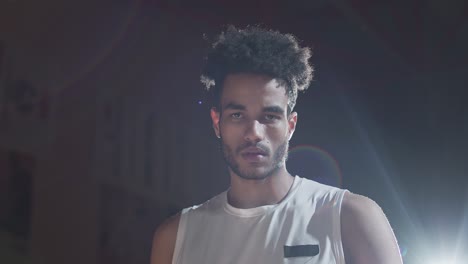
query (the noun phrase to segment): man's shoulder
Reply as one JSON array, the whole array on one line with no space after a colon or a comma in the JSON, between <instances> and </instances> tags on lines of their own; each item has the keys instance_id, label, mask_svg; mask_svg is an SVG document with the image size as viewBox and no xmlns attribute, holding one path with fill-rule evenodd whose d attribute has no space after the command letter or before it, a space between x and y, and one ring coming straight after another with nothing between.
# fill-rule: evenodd
<instances>
[{"instance_id":1,"label":"man's shoulder","mask_svg":"<svg viewBox=\"0 0 468 264\"><path fill-rule=\"evenodd\" d=\"M337 187L319 182L311 179L305 178L300 179L302 180L301 185L302 191L317 196L328 196L329 198L333 198L330 196L334 196L335 195L333 194L349 192L348 191L339 187Z\"/></svg>"},{"instance_id":2,"label":"man's shoulder","mask_svg":"<svg viewBox=\"0 0 468 264\"><path fill-rule=\"evenodd\" d=\"M341 208L341 217L342 221L349 223L353 223L353 225L358 225L362 224L371 223L377 220L382 220L383 212L380 206L373 200L365 196L349 192L346 192L343 197Z\"/></svg>"},{"instance_id":3,"label":"man's shoulder","mask_svg":"<svg viewBox=\"0 0 468 264\"><path fill-rule=\"evenodd\" d=\"M179 213L165 220L156 230L153 237L153 242L151 256L151 264L162 264L171 263L176 241L178 229L180 218L181 213Z\"/></svg>"},{"instance_id":4,"label":"man's shoulder","mask_svg":"<svg viewBox=\"0 0 468 264\"><path fill-rule=\"evenodd\" d=\"M181 213L182 212L178 212L178 213L164 220L158 228L157 232L159 230L160 230L162 234L172 233L176 232L179 224Z\"/></svg>"},{"instance_id":5,"label":"man's shoulder","mask_svg":"<svg viewBox=\"0 0 468 264\"><path fill-rule=\"evenodd\" d=\"M189 214L193 216L200 215L204 216L206 212L215 210L221 206L223 202L223 197L225 197L225 191L215 196L201 204L185 208L178 213L162 222L156 230L153 237L153 242L151 258L151 264L162 264L171 263L175 248L179 229L179 224L183 226Z\"/></svg>"},{"instance_id":6,"label":"man's shoulder","mask_svg":"<svg viewBox=\"0 0 468 264\"><path fill-rule=\"evenodd\" d=\"M305 178L301 178L298 176L296 176L299 181L296 187L290 191L291 200L298 206L301 208L309 208L313 210L319 210L319 208L325 209L331 213L339 216L340 209L343 197L347 190L337 187L321 183L311 179Z\"/></svg>"},{"instance_id":7,"label":"man's shoulder","mask_svg":"<svg viewBox=\"0 0 468 264\"><path fill-rule=\"evenodd\" d=\"M222 208L226 200L226 191L223 192L218 194L200 204L189 207L186 208L182 210L181 214L191 213L195 212L199 212L201 213L207 211L213 211Z\"/></svg>"},{"instance_id":8,"label":"man's shoulder","mask_svg":"<svg viewBox=\"0 0 468 264\"><path fill-rule=\"evenodd\" d=\"M346 192L343 197L341 209L342 220L343 219L350 222L355 222L369 221L376 220L376 218L382 219L383 211L379 205L373 200L365 196L349 192Z\"/></svg>"},{"instance_id":9,"label":"man's shoulder","mask_svg":"<svg viewBox=\"0 0 468 264\"><path fill-rule=\"evenodd\" d=\"M341 231L344 251L347 262L356 263L401 263L401 258L399 254L397 243L390 225L381 207L374 201L368 197L348 192L343 197L341 212Z\"/></svg>"},{"instance_id":10,"label":"man's shoulder","mask_svg":"<svg viewBox=\"0 0 468 264\"><path fill-rule=\"evenodd\" d=\"M336 187L329 184L320 182L313 178L302 177L300 176L296 176L297 178L301 180L301 184L304 185L315 188L332 189L341 189L338 187Z\"/></svg>"}]
</instances>

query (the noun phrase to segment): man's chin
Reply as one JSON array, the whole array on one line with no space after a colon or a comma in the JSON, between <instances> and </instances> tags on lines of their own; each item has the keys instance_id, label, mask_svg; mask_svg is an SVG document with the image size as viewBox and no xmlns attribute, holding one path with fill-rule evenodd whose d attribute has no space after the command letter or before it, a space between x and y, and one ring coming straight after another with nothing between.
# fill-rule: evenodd
<instances>
[{"instance_id":1,"label":"man's chin","mask_svg":"<svg viewBox=\"0 0 468 264\"><path fill-rule=\"evenodd\" d=\"M275 170L267 170L266 168L262 167L258 167L256 168L252 168L249 170L240 170L236 172L235 171L236 175L243 179L250 180L263 180L269 177L273 174Z\"/></svg>"},{"instance_id":2,"label":"man's chin","mask_svg":"<svg viewBox=\"0 0 468 264\"><path fill-rule=\"evenodd\" d=\"M242 174L236 174L236 175L245 180L250 180L254 181L259 180L257 181L264 180L270 176L269 174L258 175L258 174L253 175L251 174L244 174L240 173Z\"/></svg>"},{"instance_id":3,"label":"man's chin","mask_svg":"<svg viewBox=\"0 0 468 264\"><path fill-rule=\"evenodd\" d=\"M242 159L237 159L236 162L227 162L228 165L231 171L232 172L239 177L246 180L263 180L268 178L272 175L279 170L280 166L277 167L272 165L269 161L255 162L248 162ZM229 159L226 160L229 161Z\"/></svg>"}]
</instances>

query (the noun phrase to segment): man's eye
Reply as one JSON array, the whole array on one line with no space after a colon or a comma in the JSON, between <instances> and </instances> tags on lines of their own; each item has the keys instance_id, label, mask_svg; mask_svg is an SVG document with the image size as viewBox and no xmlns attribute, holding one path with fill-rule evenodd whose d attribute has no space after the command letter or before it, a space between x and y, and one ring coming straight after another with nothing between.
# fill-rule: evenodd
<instances>
[{"instance_id":1,"label":"man's eye","mask_svg":"<svg viewBox=\"0 0 468 264\"><path fill-rule=\"evenodd\" d=\"M234 119L240 119L242 117L241 113L234 113L230 115L232 116L231 117Z\"/></svg>"},{"instance_id":2,"label":"man's eye","mask_svg":"<svg viewBox=\"0 0 468 264\"><path fill-rule=\"evenodd\" d=\"M266 115L265 118L266 120L270 121L274 120L279 119L276 115Z\"/></svg>"}]
</instances>

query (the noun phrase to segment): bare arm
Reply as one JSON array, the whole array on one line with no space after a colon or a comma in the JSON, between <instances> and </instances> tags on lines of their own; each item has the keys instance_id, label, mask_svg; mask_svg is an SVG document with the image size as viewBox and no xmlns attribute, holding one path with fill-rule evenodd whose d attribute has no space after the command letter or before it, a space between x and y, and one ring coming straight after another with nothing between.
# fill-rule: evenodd
<instances>
[{"instance_id":1,"label":"bare arm","mask_svg":"<svg viewBox=\"0 0 468 264\"><path fill-rule=\"evenodd\" d=\"M344 197L341 212L341 229L343 246L345 258L347 264L373 264L377 263L384 264L401 264L402 260L394 233L388 221L381 208L373 201L366 197L350 193L346 193Z\"/></svg>"},{"instance_id":2,"label":"bare arm","mask_svg":"<svg viewBox=\"0 0 468 264\"><path fill-rule=\"evenodd\" d=\"M159 226L155 232L153 239L153 243L151 253L151 259L150 264L171 264L173 256L177 234L178 226L179 224L180 214L178 214L168 219Z\"/></svg>"}]
</instances>

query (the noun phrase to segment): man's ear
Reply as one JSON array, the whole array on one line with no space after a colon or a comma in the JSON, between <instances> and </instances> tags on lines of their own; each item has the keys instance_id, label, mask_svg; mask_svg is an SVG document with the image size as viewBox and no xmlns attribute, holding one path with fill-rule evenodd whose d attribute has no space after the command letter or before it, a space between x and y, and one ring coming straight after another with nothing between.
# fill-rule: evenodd
<instances>
[{"instance_id":1,"label":"man's ear","mask_svg":"<svg viewBox=\"0 0 468 264\"><path fill-rule=\"evenodd\" d=\"M212 107L210 111L210 113L212 121L213 128L217 137L220 138L219 124L220 116L220 112L218 111L216 107Z\"/></svg>"},{"instance_id":2,"label":"man's ear","mask_svg":"<svg viewBox=\"0 0 468 264\"><path fill-rule=\"evenodd\" d=\"M288 117L288 138L290 141L294 133L296 127L297 121L297 116L298 118L297 112L292 112Z\"/></svg>"}]
</instances>

